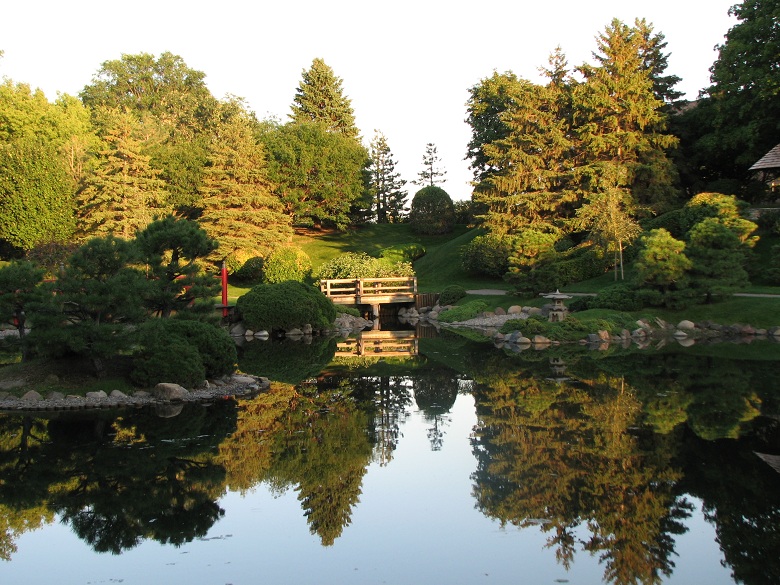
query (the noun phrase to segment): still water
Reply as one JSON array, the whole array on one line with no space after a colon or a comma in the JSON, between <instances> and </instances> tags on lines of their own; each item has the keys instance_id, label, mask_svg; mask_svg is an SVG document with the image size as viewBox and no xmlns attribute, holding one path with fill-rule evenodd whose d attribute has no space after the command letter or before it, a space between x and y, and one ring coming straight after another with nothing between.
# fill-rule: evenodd
<instances>
[{"instance_id":1,"label":"still water","mask_svg":"<svg viewBox=\"0 0 780 585\"><path fill-rule=\"evenodd\" d=\"M0 416L0 584L311 584L475 584L600 583L749 584L780 583L780 474L770 465L780 453L780 395L776 383L780 344L727 345L638 351L620 349L509 353L453 335L412 340L412 357L355 356L359 344L252 342L241 349L241 369L275 379L271 391L251 399L185 407L177 416L145 410L32 418Z\"/></svg>"}]
</instances>

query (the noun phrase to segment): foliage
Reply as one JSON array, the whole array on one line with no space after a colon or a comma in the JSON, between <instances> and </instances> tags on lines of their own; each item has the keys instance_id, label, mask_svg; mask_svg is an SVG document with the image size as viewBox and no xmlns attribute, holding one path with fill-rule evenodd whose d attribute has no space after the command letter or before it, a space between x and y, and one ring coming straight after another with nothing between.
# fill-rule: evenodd
<instances>
[{"instance_id":1,"label":"foliage","mask_svg":"<svg viewBox=\"0 0 780 585\"><path fill-rule=\"evenodd\" d=\"M549 291L562 288L569 284L594 277L603 274L609 267L608 261L605 257L602 250L593 246L582 245L560 253L546 255L543 261L538 263L526 272L512 272L507 276L507 280L513 283L521 290L537 293Z\"/></svg>"},{"instance_id":2,"label":"foliage","mask_svg":"<svg viewBox=\"0 0 780 585\"><path fill-rule=\"evenodd\" d=\"M297 226L334 226L341 230L350 223L350 212L354 206L371 205L365 201L366 193L364 171L368 163L368 152L356 139L337 132L332 132L321 122L301 122L268 128L260 137L269 154L269 177L276 186L275 193L281 201L286 213Z\"/></svg>"},{"instance_id":3,"label":"foliage","mask_svg":"<svg viewBox=\"0 0 780 585\"><path fill-rule=\"evenodd\" d=\"M304 251L297 247L291 246L281 246L276 248L263 260L262 267L262 274L261 279L263 283L279 283L290 280L302 282L310 276L311 272L311 262L308 256Z\"/></svg>"},{"instance_id":4,"label":"foliage","mask_svg":"<svg viewBox=\"0 0 780 585\"><path fill-rule=\"evenodd\" d=\"M17 139L0 145L0 239L25 252L40 244L68 240L74 229L73 205L74 185L60 154L54 146L34 137Z\"/></svg>"},{"instance_id":5,"label":"foliage","mask_svg":"<svg viewBox=\"0 0 780 585\"><path fill-rule=\"evenodd\" d=\"M237 299L236 309L243 319L247 327L254 330L265 330L270 331L285 330L310 324L314 329L325 329L335 320L336 312L332 302L313 286L294 281L272 284L261 284L254 287L247 293Z\"/></svg>"},{"instance_id":6,"label":"foliage","mask_svg":"<svg viewBox=\"0 0 780 585\"><path fill-rule=\"evenodd\" d=\"M362 252L358 253L348 252L334 258L321 266L316 275L317 280L334 279L379 278L400 276L414 276L414 270L410 262L393 262L392 259L374 258Z\"/></svg>"},{"instance_id":7,"label":"foliage","mask_svg":"<svg viewBox=\"0 0 780 585\"><path fill-rule=\"evenodd\" d=\"M315 58L309 69L302 72L302 80L297 88L292 109L291 117L294 123L304 123L313 122L323 124L329 133L337 133L356 140L358 136L358 130L355 124L354 115L350 99L343 95L342 79L336 76L331 68L321 58Z\"/></svg>"},{"instance_id":8,"label":"foliage","mask_svg":"<svg viewBox=\"0 0 780 585\"><path fill-rule=\"evenodd\" d=\"M660 228L649 231L641 238L636 260L634 265L638 285L652 287L662 291L667 291L673 287L680 289L686 286L685 274L691 267L691 262L684 253L685 243L672 237L670 233L664 229Z\"/></svg>"},{"instance_id":9,"label":"foliage","mask_svg":"<svg viewBox=\"0 0 780 585\"><path fill-rule=\"evenodd\" d=\"M440 167L441 160L438 154L437 147L432 143L427 143L425 152L423 156L423 170L418 173L418 179L414 181L414 184L425 187L429 186L431 187L445 182L446 171Z\"/></svg>"},{"instance_id":10,"label":"foliage","mask_svg":"<svg viewBox=\"0 0 780 585\"><path fill-rule=\"evenodd\" d=\"M335 356L337 340L333 338L316 338L310 343L303 343L287 339L262 341L254 340L241 346L239 354L239 364L241 371L266 377L273 381L288 384L299 384L320 374ZM293 354L296 359L289 359Z\"/></svg>"},{"instance_id":11,"label":"foliage","mask_svg":"<svg viewBox=\"0 0 780 585\"><path fill-rule=\"evenodd\" d=\"M138 338L140 349L134 360L135 368L132 375L134 381L145 386L151 386L159 382L172 382L192 387L201 383L204 378L216 378L234 372L237 359L235 344L225 330L218 326L200 321L179 318L166 320L154 319L147 322L140 328ZM195 352L187 351L183 353L181 363L176 356L183 346ZM176 370L181 365L181 371Z\"/></svg>"},{"instance_id":12,"label":"foliage","mask_svg":"<svg viewBox=\"0 0 780 585\"><path fill-rule=\"evenodd\" d=\"M147 277L150 281L144 303L150 311L162 317L168 317L175 312L180 313L187 310L197 301L206 301L209 310L213 309L212 299L219 289L219 283L211 274L201 274L198 260L209 256L218 246L217 242L209 238L206 233L196 222L168 216L151 223L135 237L135 245L139 253L139 258L147 267Z\"/></svg>"},{"instance_id":13,"label":"foliage","mask_svg":"<svg viewBox=\"0 0 780 585\"><path fill-rule=\"evenodd\" d=\"M421 189L414 195L409 216L410 223L414 232L421 234L445 234L452 231L455 218L453 202L449 195L442 188L435 186L429 186Z\"/></svg>"},{"instance_id":14,"label":"foliage","mask_svg":"<svg viewBox=\"0 0 780 585\"><path fill-rule=\"evenodd\" d=\"M39 301L39 291L38 286L44 277L44 271L27 261L16 261L0 267L0 322L11 324L16 328L20 340L24 340L26 333L26 315L32 305ZM23 344L23 360L27 357L26 348Z\"/></svg>"},{"instance_id":15,"label":"foliage","mask_svg":"<svg viewBox=\"0 0 780 585\"><path fill-rule=\"evenodd\" d=\"M462 305L457 306L444 312L439 315L439 320L445 323L449 323L465 321L477 317L487 309L487 305L485 302L477 300L468 302Z\"/></svg>"},{"instance_id":16,"label":"foliage","mask_svg":"<svg viewBox=\"0 0 780 585\"><path fill-rule=\"evenodd\" d=\"M129 348L132 329L128 326L140 323L146 315L141 300L145 296L148 284L142 273L130 267L133 257L132 243L110 236L90 240L74 253L55 285L48 286L50 293L29 317L32 327L29 337L31 343L39 353L46 356L57 357L74 354L91 358L97 374L102 373L103 361Z\"/></svg>"},{"instance_id":17,"label":"foliage","mask_svg":"<svg viewBox=\"0 0 780 585\"><path fill-rule=\"evenodd\" d=\"M714 297L724 295L748 284L748 277L744 267L746 259L744 246L740 240L739 236L716 218L708 218L694 225L688 235L688 256L693 264L690 273L692 289L703 294L708 304Z\"/></svg>"},{"instance_id":18,"label":"foliage","mask_svg":"<svg viewBox=\"0 0 780 585\"><path fill-rule=\"evenodd\" d=\"M559 237L553 233L540 231L533 229L527 229L508 240L509 247L507 262L507 271L511 280L532 268L555 252L555 245Z\"/></svg>"},{"instance_id":19,"label":"foliage","mask_svg":"<svg viewBox=\"0 0 780 585\"><path fill-rule=\"evenodd\" d=\"M466 272L474 274L481 274L500 279L509 269L509 259L514 241L512 237L499 235L491 232L476 237L463 247L461 258L462 267Z\"/></svg>"},{"instance_id":20,"label":"foliage","mask_svg":"<svg viewBox=\"0 0 780 585\"><path fill-rule=\"evenodd\" d=\"M370 146L369 163L367 170L369 178L368 184L377 223L399 223L408 211L405 207L408 194L404 188L406 181L400 178L400 174L394 170L396 164L386 138L382 133L377 131L373 141Z\"/></svg>"},{"instance_id":21,"label":"foliage","mask_svg":"<svg viewBox=\"0 0 780 585\"><path fill-rule=\"evenodd\" d=\"M238 103L222 104L217 111L209 152L209 161L205 169L201 191L203 198L201 202L202 214L199 221L209 237L219 242L219 249L209 257L212 261L217 262L232 255L245 256L236 260L233 270L238 270L249 257L266 255L273 247L290 240L292 233L289 219L284 213L283 206L271 189L265 159L265 149L255 139L250 114L242 109Z\"/></svg>"},{"instance_id":22,"label":"foliage","mask_svg":"<svg viewBox=\"0 0 780 585\"><path fill-rule=\"evenodd\" d=\"M439 295L438 303L442 306L451 305L455 303L466 296L466 289L459 285L450 285L442 290Z\"/></svg>"},{"instance_id":23,"label":"foliage","mask_svg":"<svg viewBox=\"0 0 780 585\"><path fill-rule=\"evenodd\" d=\"M249 257L239 268L233 270L232 273L235 278L243 282L250 283L255 283L260 281L262 277L264 261L263 257L257 256Z\"/></svg>"},{"instance_id":24,"label":"foliage","mask_svg":"<svg viewBox=\"0 0 780 585\"><path fill-rule=\"evenodd\" d=\"M84 184L77 197L77 216L78 234L81 239L111 234L127 239L132 238L138 230L145 228L157 214L165 214L167 193L165 183L159 177L159 171L151 167L149 155L144 154L146 136L142 124L129 114L112 110L101 111L107 120L103 147L97 155L94 172L86 177Z\"/></svg>"}]
</instances>

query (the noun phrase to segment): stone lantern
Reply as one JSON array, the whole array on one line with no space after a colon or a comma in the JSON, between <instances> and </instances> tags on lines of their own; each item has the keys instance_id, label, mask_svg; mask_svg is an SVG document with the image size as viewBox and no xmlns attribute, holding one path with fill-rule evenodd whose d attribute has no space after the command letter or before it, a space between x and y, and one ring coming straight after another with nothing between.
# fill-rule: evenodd
<instances>
[{"instance_id":1,"label":"stone lantern","mask_svg":"<svg viewBox=\"0 0 780 585\"><path fill-rule=\"evenodd\" d=\"M556 289L556 291L552 293L541 293L540 295L544 298L552 301L552 306L549 312L548 318L550 322L559 322L564 320L568 314L568 310L562 301L573 298L572 297L563 293Z\"/></svg>"}]
</instances>

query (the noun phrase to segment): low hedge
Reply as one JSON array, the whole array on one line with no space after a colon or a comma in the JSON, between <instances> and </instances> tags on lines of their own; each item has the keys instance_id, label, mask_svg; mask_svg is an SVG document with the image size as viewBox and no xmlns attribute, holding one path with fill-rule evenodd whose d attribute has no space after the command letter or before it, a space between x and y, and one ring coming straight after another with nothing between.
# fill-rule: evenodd
<instances>
[{"instance_id":1,"label":"low hedge","mask_svg":"<svg viewBox=\"0 0 780 585\"><path fill-rule=\"evenodd\" d=\"M453 308L440 314L439 321L449 323L464 321L477 317L488 309L488 305L483 301L475 300Z\"/></svg>"}]
</instances>

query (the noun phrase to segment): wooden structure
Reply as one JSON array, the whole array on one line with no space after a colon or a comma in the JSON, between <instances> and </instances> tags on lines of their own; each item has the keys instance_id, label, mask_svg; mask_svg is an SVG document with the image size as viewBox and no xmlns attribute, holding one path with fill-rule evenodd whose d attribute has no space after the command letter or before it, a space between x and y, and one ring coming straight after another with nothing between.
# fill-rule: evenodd
<instances>
[{"instance_id":1,"label":"wooden structure","mask_svg":"<svg viewBox=\"0 0 780 585\"><path fill-rule=\"evenodd\" d=\"M390 278L336 279L321 280L320 290L336 304L353 305L370 305L375 308L374 313L378 315L378 305L392 303L410 303L415 302L415 296L417 292L417 277L393 277Z\"/></svg>"},{"instance_id":2,"label":"wooden structure","mask_svg":"<svg viewBox=\"0 0 780 585\"><path fill-rule=\"evenodd\" d=\"M355 337L351 337L337 343L336 356L346 357L350 356L401 357L415 356L419 354L419 348L418 339L415 331L390 331L372 330L358 333Z\"/></svg>"},{"instance_id":3,"label":"wooden structure","mask_svg":"<svg viewBox=\"0 0 780 585\"><path fill-rule=\"evenodd\" d=\"M780 144L778 144L767 153L758 161L750 167L750 170L759 173L762 180L767 183L769 187L773 192L780 188Z\"/></svg>"}]
</instances>

